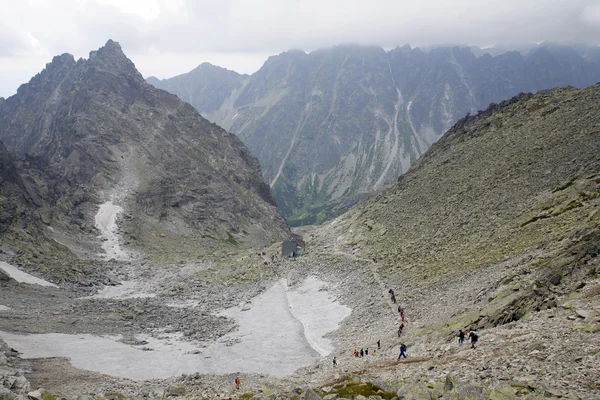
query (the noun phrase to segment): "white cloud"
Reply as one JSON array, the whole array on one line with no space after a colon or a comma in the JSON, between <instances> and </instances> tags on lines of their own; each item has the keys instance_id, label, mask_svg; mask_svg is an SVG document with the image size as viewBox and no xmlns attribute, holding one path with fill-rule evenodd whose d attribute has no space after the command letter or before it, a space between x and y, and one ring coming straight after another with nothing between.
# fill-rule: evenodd
<instances>
[{"instance_id":1,"label":"white cloud","mask_svg":"<svg viewBox=\"0 0 600 400\"><path fill-rule=\"evenodd\" d=\"M597 0L317 0L22 0L0 0L0 58L20 57L19 63L31 58L31 65L37 65L37 56L46 55L49 61L52 55L68 52L78 57L86 57L89 51L102 46L109 38L119 41L127 55L136 61L146 75L180 74L205 61L230 64L223 66L249 72L257 66L256 58L294 48L308 50L344 43L374 44L389 48L407 43L420 46L440 44L514 44L545 41L579 41L600 44L600 6ZM14 81L12 90L0 89L0 95L13 94L20 82Z\"/></svg>"}]
</instances>

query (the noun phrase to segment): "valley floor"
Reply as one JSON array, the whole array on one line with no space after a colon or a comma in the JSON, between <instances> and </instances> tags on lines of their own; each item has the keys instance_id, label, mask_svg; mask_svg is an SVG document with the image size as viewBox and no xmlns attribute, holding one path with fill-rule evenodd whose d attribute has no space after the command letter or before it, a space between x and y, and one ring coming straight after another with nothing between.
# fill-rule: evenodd
<instances>
[{"instance_id":1,"label":"valley floor","mask_svg":"<svg viewBox=\"0 0 600 400\"><path fill-rule=\"evenodd\" d=\"M4 284L0 293L0 337L22 354L17 358L5 347L8 357L0 365L5 383L24 373L29 383L20 393L41 387L59 397L84 400L115 393L134 398L184 395L190 398L236 397L233 381L239 372L243 392L266 398L273 392L290 398L314 387L323 396L353 382L374 382L387 392L410 398L424 398L437 393L480 393L481 397L491 397L490 390L509 396L533 395L547 397L599 398L600 372L600 281L590 281L573 293L554 293L558 307L532 313L519 320L481 331L477 349L457 345L455 335L459 328L470 329L464 316L481 312L491 291L516 267L510 263L482 270L468 282L457 280L424 291L395 276L383 277L376 262L331 248L298 259L269 263L275 247L264 253L233 254L220 263L161 266L161 274L152 273L157 267L138 262L115 262L104 265L110 282L136 282L114 296L92 296L100 287L85 291L26 284ZM407 315L407 326L401 338L397 338L398 312L386 293L392 286ZM402 342L407 343L409 359L398 362L398 346ZM369 348L369 356L355 358L352 351ZM20 392L16 385L11 393Z\"/></svg>"}]
</instances>

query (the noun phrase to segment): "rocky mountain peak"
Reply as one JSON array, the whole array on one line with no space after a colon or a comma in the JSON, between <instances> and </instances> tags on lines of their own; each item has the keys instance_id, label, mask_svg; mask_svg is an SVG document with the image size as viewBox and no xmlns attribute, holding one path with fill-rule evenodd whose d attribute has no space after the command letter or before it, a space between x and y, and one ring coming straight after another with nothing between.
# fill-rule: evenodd
<instances>
[{"instance_id":1,"label":"rocky mountain peak","mask_svg":"<svg viewBox=\"0 0 600 400\"><path fill-rule=\"evenodd\" d=\"M63 54L55 56L50 63L46 64L45 72L53 74L64 69L69 69L73 67L76 63L73 55L68 53L63 53Z\"/></svg>"},{"instance_id":2,"label":"rocky mountain peak","mask_svg":"<svg viewBox=\"0 0 600 400\"><path fill-rule=\"evenodd\" d=\"M195 257L199 251L212 251L224 246L261 246L286 236L288 229L276 210L270 188L262 178L259 164L238 138L206 120L193 108L172 95L149 86L116 42L109 40L104 47L90 53L89 59L76 62L71 55L59 56L43 71L0 106L0 137L9 151L21 158L38 157L48 163L46 168L37 168L31 181L40 184L42 201L46 206L43 223L67 234L97 237L92 228L100 204L112 201L128 213L127 228L131 245L152 256L165 258L164 246L173 249L180 247L175 256Z\"/></svg>"},{"instance_id":3,"label":"rocky mountain peak","mask_svg":"<svg viewBox=\"0 0 600 400\"><path fill-rule=\"evenodd\" d=\"M96 51L90 52L88 62L92 66L101 70L109 71L120 74L133 75L139 80L143 80L142 75L137 70L133 62L126 57L119 43L109 39L105 45Z\"/></svg>"}]
</instances>

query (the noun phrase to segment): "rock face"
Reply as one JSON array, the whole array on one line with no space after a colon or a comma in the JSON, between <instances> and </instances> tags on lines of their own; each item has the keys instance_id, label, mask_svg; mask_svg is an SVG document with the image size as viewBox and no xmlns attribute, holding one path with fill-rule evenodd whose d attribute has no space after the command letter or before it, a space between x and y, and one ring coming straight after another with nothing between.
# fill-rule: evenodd
<instances>
[{"instance_id":1,"label":"rock face","mask_svg":"<svg viewBox=\"0 0 600 400\"><path fill-rule=\"evenodd\" d=\"M194 106L207 118L239 136L260 160L265 177L273 188L279 209L291 225L308 224L321 221L346 209L366 193L388 186L461 117L518 94L567 85L585 87L600 81L600 64L597 50L544 45L534 48L525 55L512 51L493 56L484 54L477 58L470 48L439 48L426 52L406 46L388 51L375 47L343 46L310 52L290 51L269 58L258 72L250 76L237 75L231 71L204 64L189 73L165 80L149 79L152 84L176 94Z\"/></svg>"},{"instance_id":2,"label":"rock face","mask_svg":"<svg viewBox=\"0 0 600 400\"><path fill-rule=\"evenodd\" d=\"M21 86L16 95L0 103L0 139L15 156L42 164L46 177L38 175L34 182L39 199L28 192L44 223L68 234L74 230L95 238L94 217L100 203L111 201L125 208L122 225L125 241L150 255L176 253L184 257L227 246L268 244L286 235L287 227L277 212L270 188L262 179L259 164L239 139L201 117L195 109L174 96L147 84L116 42L108 41L104 47L90 53L89 59L75 61L69 53L58 56L28 83Z\"/></svg>"}]
</instances>

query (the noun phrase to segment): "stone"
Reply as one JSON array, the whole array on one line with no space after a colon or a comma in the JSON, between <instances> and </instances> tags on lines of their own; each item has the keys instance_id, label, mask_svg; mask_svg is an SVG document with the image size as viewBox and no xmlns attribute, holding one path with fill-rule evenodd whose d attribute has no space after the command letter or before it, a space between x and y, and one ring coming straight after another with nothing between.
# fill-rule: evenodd
<instances>
[{"instance_id":1,"label":"stone","mask_svg":"<svg viewBox=\"0 0 600 400\"><path fill-rule=\"evenodd\" d=\"M34 391L27 393L28 398L31 400L43 400L43 398L42 396L46 389L40 388L35 391Z\"/></svg>"},{"instance_id":2,"label":"stone","mask_svg":"<svg viewBox=\"0 0 600 400\"><path fill-rule=\"evenodd\" d=\"M325 396L322 398L325 400L333 400L338 398L338 395L336 394L329 394Z\"/></svg>"},{"instance_id":3,"label":"stone","mask_svg":"<svg viewBox=\"0 0 600 400\"><path fill-rule=\"evenodd\" d=\"M591 319L595 316L595 312L590 310L586 310L578 309L576 311L577 316L584 319L585 320L589 320Z\"/></svg>"},{"instance_id":4,"label":"stone","mask_svg":"<svg viewBox=\"0 0 600 400\"><path fill-rule=\"evenodd\" d=\"M14 390L18 391L25 392L29 391L31 389L29 381L23 376L18 376L13 383L11 389Z\"/></svg>"},{"instance_id":5,"label":"stone","mask_svg":"<svg viewBox=\"0 0 600 400\"><path fill-rule=\"evenodd\" d=\"M453 390L455 385L454 384L454 380L453 378L449 373L446 377L444 387L444 391L448 392Z\"/></svg>"},{"instance_id":6,"label":"stone","mask_svg":"<svg viewBox=\"0 0 600 400\"><path fill-rule=\"evenodd\" d=\"M11 278L4 270L0 269L0 282L6 282L10 281Z\"/></svg>"},{"instance_id":7,"label":"stone","mask_svg":"<svg viewBox=\"0 0 600 400\"><path fill-rule=\"evenodd\" d=\"M321 398L314 390L309 388L304 394L303 400L321 400Z\"/></svg>"},{"instance_id":8,"label":"stone","mask_svg":"<svg viewBox=\"0 0 600 400\"><path fill-rule=\"evenodd\" d=\"M155 388L149 391L149 397L154 398L161 398L165 397L165 392L166 392L164 388Z\"/></svg>"},{"instance_id":9,"label":"stone","mask_svg":"<svg viewBox=\"0 0 600 400\"><path fill-rule=\"evenodd\" d=\"M181 386L171 386L166 390L165 395L168 397L173 397L184 396L186 391L185 392L185 387Z\"/></svg>"}]
</instances>

